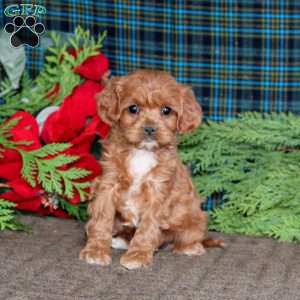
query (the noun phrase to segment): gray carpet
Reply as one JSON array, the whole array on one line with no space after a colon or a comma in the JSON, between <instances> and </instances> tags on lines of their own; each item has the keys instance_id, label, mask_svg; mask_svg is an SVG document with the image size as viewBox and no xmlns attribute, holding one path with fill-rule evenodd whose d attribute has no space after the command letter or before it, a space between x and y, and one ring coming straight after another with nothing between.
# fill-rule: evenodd
<instances>
[{"instance_id":1,"label":"gray carpet","mask_svg":"<svg viewBox=\"0 0 300 300\"><path fill-rule=\"evenodd\" d=\"M0 232L0 300L24 300L105 299L152 300L156 299L169 300L210 299L217 300L235 299L244 300L248 299L293 300L300 299L300 246L286 243L281 243L268 239L237 236L223 236L227 245L226 249L209 249L207 254L199 258L195 257L177 256L166 250L162 250L155 257L155 262L152 268L136 271L128 271L119 266L120 251L113 251L113 262L111 266L103 268L86 264L78 259L78 254L84 243L84 233L83 224L74 221L50 218L28 217L23 218L24 222L31 225L33 232L29 234L20 232ZM222 235L214 234L214 236L222 237Z\"/></svg>"}]
</instances>

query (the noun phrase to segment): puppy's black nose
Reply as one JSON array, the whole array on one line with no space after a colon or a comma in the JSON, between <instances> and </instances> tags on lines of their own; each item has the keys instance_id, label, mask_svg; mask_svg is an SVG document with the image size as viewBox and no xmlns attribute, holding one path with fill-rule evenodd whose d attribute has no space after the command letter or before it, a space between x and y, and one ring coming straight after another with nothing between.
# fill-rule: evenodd
<instances>
[{"instance_id":1,"label":"puppy's black nose","mask_svg":"<svg viewBox=\"0 0 300 300\"><path fill-rule=\"evenodd\" d=\"M145 127L144 128L144 133L149 136L152 136L156 131L156 129L152 127L147 126Z\"/></svg>"}]
</instances>

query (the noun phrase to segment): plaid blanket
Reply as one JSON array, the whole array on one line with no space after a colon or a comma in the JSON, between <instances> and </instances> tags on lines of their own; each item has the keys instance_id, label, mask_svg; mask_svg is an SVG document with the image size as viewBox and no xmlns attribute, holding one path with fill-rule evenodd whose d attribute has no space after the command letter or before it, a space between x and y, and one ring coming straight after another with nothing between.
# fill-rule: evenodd
<instances>
[{"instance_id":1,"label":"plaid blanket","mask_svg":"<svg viewBox=\"0 0 300 300\"><path fill-rule=\"evenodd\" d=\"M46 7L47 11L46 15L40 18L48 31L55 30L66 32L73 32L74 28L79 24L96 34L106 29L108 34L103 51L110 59L112 74L123 75L138 68L152 68L165 70L173 74L180 82L191 85L204 109L205 116L213 120L220 120L233 117L240 112L252 110L265 112L276 111L291 111L300 114L300 30L300 1L266 0L262 1L250 0L231 0L223 1L217 0L203 1L197 0L157 1L147 0L141 1L103 0L99 1L51 0L38 2ZM27 68L34 77L42 67L44 51L43 47L33 48L27 47ZM20 1L8 0L0 0L0 27L11 19L3 15L3 8ZM29 0L21 3L31 3Z\"/></svg>"},{"instance_id":2,"label":"plaid blanket","mask_svg":"<svg viewBox=\"0 0 300 300\"><path fill-rule=\"evenodd\" d=\"M124 1L120 0L83 1L69 0L37 1L46 7L48 13L39 19L45 26L47 31L53 30L72 33L78 24L89 30L94 34L107 30L108 34L103 51L110 61L111 70L114 75L123 75L138 68L162 69L171 73L181 82L193 86L194 90L207 118L213 120L221 120L231 118L244 111L279 112L291 112L300 113L300 53L300 1L266 0L262 1L250 0L206 0L167 0L163 1L143 0ZM27 68L31 75L35 76L43 66L44 49L43 45L36 48L26 47L27 59ZM3 15L4 8L19 1L8 0L0 0L0 26L2 27L11 20ZM205 204L205 209L211 209L219 199L211 199ZM31 3L29 0L21 3Z\"/></svg>"}]
</instances>

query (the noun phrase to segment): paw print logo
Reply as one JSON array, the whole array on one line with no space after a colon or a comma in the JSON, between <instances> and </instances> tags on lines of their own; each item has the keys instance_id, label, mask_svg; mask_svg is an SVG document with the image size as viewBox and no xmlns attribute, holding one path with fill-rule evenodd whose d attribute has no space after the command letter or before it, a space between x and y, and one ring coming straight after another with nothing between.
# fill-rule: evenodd
<instances>
[{"instance_id":1,"label":"paw print logo","mask_svg":"<svg viewBox=\"0 0 300 300\"><path fill-rule=\"evenodd\" d=\"M13 47L18 47L24 44L29 46L34 47L38 46L39 42L39 37L45 30L45 26L41 23L37 23L34 16L27 16L25 19L21 16L16 16L11 23L7 23L4 28L7 33L11 34L10 40Z\"/></svg>"}]
</instances>

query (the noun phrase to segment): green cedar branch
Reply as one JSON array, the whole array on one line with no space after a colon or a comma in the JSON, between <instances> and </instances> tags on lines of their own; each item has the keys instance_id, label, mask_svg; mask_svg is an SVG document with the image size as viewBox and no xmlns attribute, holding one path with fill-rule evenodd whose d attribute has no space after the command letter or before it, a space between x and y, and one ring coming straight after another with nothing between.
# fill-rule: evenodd
<instances>
[{"instance_id":1,"label":"green cedar branch","mask_svg":"<svg viewBox=\"0 0 300 300\"><path fill-rule=\"evenodd\" d=\"M39 149L30 151L26 151L18 148L18 145L23 144L28 144L28 142L14 142L10 140L11 136L10 131L17 125L21 118L16 118L4 124L0 127L0 160L1 158L1 153L6 149L14 149L20 153L22 160L22 166L21 175L32 187L36 187L39 183L47 193L57 193L57 194L70 199L74 197L74 193L78 192L82 201L88 197L86 190L91 185L91 181L81 181L91 173L89 170L73 167L66 168L67 166L77 161L81 157L74 155L65 155L64 151L71 147L71 144L67 143L56 143L48 144Z\"/></svg>"},{"instance_id":2,"label":"green cedar branch","mask_svg":"<svg viewBox=\"0 0 300 300\"><path fill-rule=\"evenodd\" d=\"M246 113L233 120L229 120L221 123L213 122L207 122L192 134L181 137L180 154L184 162L191 167L194 182L197 189L204 197L210 197L217 194L222 195L225 202L222 208L215 209L211 214L210 229L216 230L228 233L234 233L274 237L279 240L300 242L300 175L300 122L300 118L292 114L268 114Z\"/></svg>"},{"instance_id":3,"label":"green cedar branch","mask_svg":"<svg viewBox=\"0 0 300 300\"><path fill-rule=\"evenodd\" d=\"M27 227L16 220L16 213L14 209L16 205L16 204L11 202L0 199L0 231L5 230L25 230L26 228Z\"/></svg>"},{"instance_id":4,"label":"green cedar branch","mask_svg":"<svg viewBox=\"0 0 300 300\"><path fill-rule=\"evenodd\" d=\"M83 221L87 221L88 217L87 210L87 203L72 204L69 202L61 198L59 198L58 202L60 207L64 210L71 216L75 217L78 220Z\"/></svg>"},{"instance_id":5,"label":"green cedar branch","mask_svg":"<svg viewBox=\"0 0 300 300\"><path fill-rule=\"evenodd\" d=\"M64 98L69 95L72 91L81 81L80 75L73 72L74 67L81 65L88 57L98 54L103 45L104 40L106 36L106 32L101 33L95 38L91 35L89 31L82 29L80 26L75 29L74 37L70 37L67 41L63 43L59 34L52 32L51 36L53 43L51 47L47 49L49 53L45 58L45 62L44 67L40 74L33 80L29 78L28 74L24 73L20 83L21 88L17 90L11 90L5 94L6 103L1 106L0 117L0 121L4 121L18 111L26 111L33 114L36 114L45 107L50 105L57 105L61 104ZM50 101L48 96L55 86L60 86L58 94ZM67 50L71 45L78 54L74 58ZM3 82L0 86L0 93L7 88L7 83Z\"/></svg>"}]
</instances>

